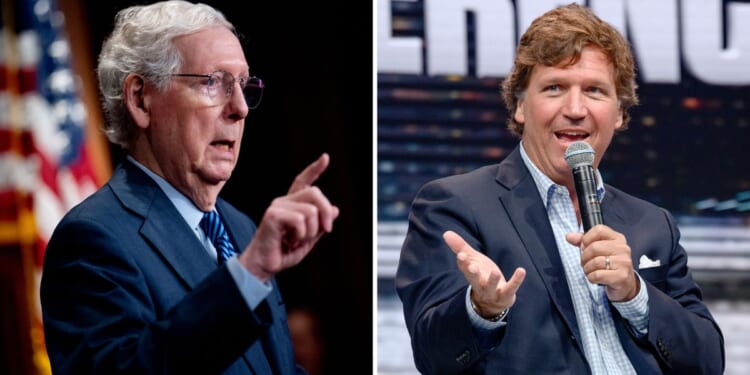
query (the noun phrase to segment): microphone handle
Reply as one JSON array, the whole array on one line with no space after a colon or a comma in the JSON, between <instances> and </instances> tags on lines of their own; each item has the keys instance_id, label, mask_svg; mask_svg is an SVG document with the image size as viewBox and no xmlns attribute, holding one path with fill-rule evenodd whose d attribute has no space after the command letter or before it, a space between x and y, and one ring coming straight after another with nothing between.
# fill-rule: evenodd
<instances>
[{"instance_id":1,"label":"microphone handle","mask_svg":"<svg viewBox=\"0 0 750 375\"><path fill-rule=\"evenodd\" d=\"M603 223L599 199L596 190L596 182L593 168L589 165L582 165L573 169L573 174L575 187L578 200L579 210L583 227L585 232L595 225Z\"/></svg>"}]
</instances>

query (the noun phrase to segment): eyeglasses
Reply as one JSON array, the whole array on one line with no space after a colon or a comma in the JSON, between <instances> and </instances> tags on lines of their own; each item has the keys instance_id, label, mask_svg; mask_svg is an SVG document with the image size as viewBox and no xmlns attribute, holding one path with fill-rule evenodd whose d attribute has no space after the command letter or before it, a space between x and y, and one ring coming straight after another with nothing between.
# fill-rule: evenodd
<instances>
[{"instance_id":1,"label":"eyeglasses","mask_svg":"<svg viewBox=\"0 0 750 375\"><path fill-rule=\"evenodd\" d=\"M262 98L264 86L263 81L259 78L254 76L248 77L235 77L231 74L225 71L220 70L209 74L171 74L171 76L204 78L206 80L201 83L201 91L216 104L224 104L228 98L232 96L236 82L238 82L242 90L243 96L249 109L254 109L258 107Z\"/></svg>"}]
</instances>

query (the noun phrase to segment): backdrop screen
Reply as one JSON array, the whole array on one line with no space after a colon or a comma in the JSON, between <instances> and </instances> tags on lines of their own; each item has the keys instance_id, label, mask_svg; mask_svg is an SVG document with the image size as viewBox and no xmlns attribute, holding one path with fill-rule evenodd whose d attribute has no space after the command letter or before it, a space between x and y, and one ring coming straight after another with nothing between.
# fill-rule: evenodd
<instances>
[{"instance_id":1,"label":"backdrop screen","mask_svg":"<svg viewBox=\"0 0 750 375\"><path fill-rule=\"evenodd\" d=\"M599 168L606 182L667 209L677 218L682 234L682 244L691 255L690 261L699 278L722 277L750 269L750 172L747 154L750 147L750 27L750 3L742 1L698 0L689 1L603 0L584 3L628 37L636 57L640 104L632 109L629 129L616 135ZM378 272L381 277L392 277L412 198L423 183L442 176L466 172L480 166L500 162L520 141L505 129L508 114L502 102L499 87L512 65L516 42L531 21L546 10L566 2L533 0L378 1L377 148Z\"/></svg>"}]
</instances>

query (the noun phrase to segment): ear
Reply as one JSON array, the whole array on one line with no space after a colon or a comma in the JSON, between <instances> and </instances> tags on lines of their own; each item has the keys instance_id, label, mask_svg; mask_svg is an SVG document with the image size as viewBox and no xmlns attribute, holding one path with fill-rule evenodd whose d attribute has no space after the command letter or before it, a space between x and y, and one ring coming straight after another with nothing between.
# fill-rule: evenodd
<instances>
[{"instance_id":1,"label":"ear","mask_svg":"<svg viewBox=\"0 0 750 375\"><path fill-rule=\"evenodd\" d=\"M140 128L147 128L150 122L149 101L149 97L146 91L146 82L141 76L134 74L129 74L125 79L123 87L123 99L126 107L136 125Z\"/></svg>"},{"instance_id":2,"label":"ear","mask_svg":"<svg viewBox=\"0 0 750 375\"><path fill-rule=\"evenodd\" d=\"M524 99L525 95L521 95L521 96L516 104L516 108L514 114L513 114L515 122L519 124L524 124L525 122L524 107Z\"/></svg>"},{"instance_id":3,"label":"ear","mask_svg":"<svg viewBox=\"0 0 750 375\"><path fill-rule=\"evenodd\" d=\"M615 125L614 127L616 130L621 128L624 122L624 112L622 108L623 107L620 107Z\"/></svg>"}]
</instances>

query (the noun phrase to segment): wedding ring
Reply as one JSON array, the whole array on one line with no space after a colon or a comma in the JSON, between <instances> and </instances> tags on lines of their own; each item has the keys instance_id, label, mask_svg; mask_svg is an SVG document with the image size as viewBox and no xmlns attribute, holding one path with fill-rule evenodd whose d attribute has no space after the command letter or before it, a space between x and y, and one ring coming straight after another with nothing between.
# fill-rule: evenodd
<instances>
[{"instance_id":1,"label":"wedding ring","mask_svg":"<svg viewBox=\"0 0 750 375\"><path fill-rule=\"evenodd\" d=\"M611 256L605 256L605 270L611 270L610 257Z\"/></svg>"}]
</instances>

